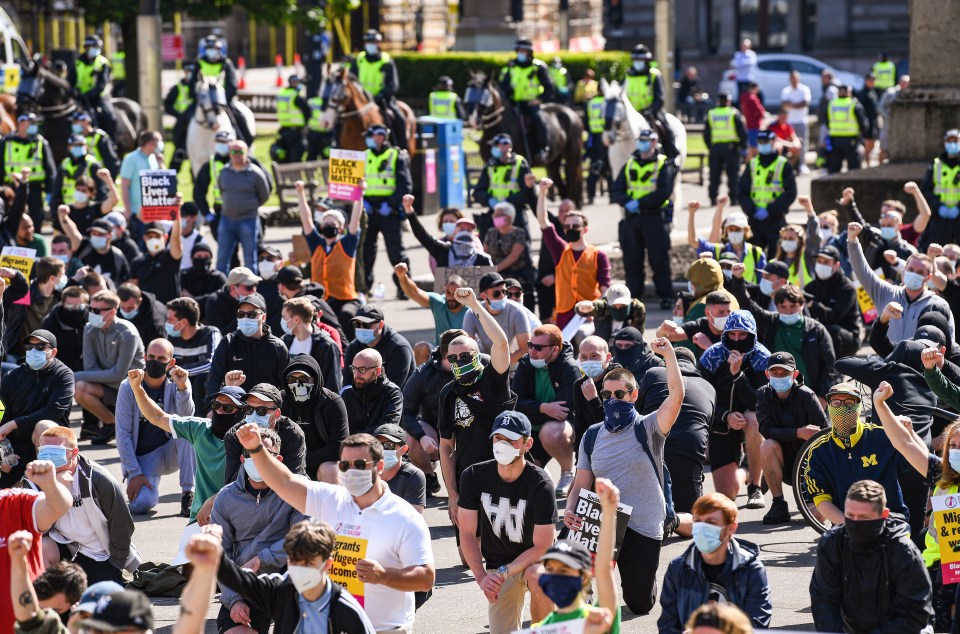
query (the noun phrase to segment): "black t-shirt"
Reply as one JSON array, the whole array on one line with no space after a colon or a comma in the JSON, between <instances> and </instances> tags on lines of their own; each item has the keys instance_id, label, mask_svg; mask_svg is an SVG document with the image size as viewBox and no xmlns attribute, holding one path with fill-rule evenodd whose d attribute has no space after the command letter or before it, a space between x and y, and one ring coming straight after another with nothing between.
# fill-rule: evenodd
<instances>
[{"instance_id":1,"label":"black t-shirt","mask_svg":"<svg viewBox=\"0 0 960 634\"><path fill-rule=\"evenodd\" d=\"M721 337L719 334L715 335L709 327L709 317L701 317L701 318L681 324L681 327L692 344L695 333L702 333L706 335L712 344L719 342ZM698 347L697 352L701 352Z\"/></svg>"},{"instance_id":2,"label":"black t-shirt","mask_svg":"<svg viewBox=\"0 0 960 634\"><path fill-rule=\"evenodd\" d=\"M399 470L393 478L387 482L391 492L405 500L412 505L426 506L426 484L424 472L404 459Z\"/></svg>"},{"instance_id":3,"label":"black t-shirt","mask_svg":"<svg viewBox=\"0 0 960 634\"><path fill-rule=\"evenodd\" d=\"M166 249L154 257L144 253L131 262L131 278L136 279L139 287L143 290L153 293L159 301L165 304L175 298L180 297L180 259L174 258L168 249Z\"/></svg>"},{"instance_id":4,"label":"black t-shirt","mask_svg":"<svg viewBox=\"0 0 960 634\"><path fill-rule=\"evenodd\" d=\"M533 539L534 527L538 525L555 525L558 519L554 485L546 472L537 466L527 463L519 478L513 482L504 482L497 471L498 464L494 459L467 467L459 481L459 505L462 509L478 511L478 521L482 553L487 569L494 569L508 564L534 545ZM486 444L493 446L488 439Z\"/></svg>"},{"instance_id":5,"label":"black t-shirt","mask_svg":"<svg viewBox=\"0 0 960 634\"><path fill-rule=\"evenodd\" d=\"M708 600L718 603L728 604L727 595L727 589L721 584L720 576L725 566L725 563L714 565L701 561L701 566L705 577L709 584L709 591Z\"/></svg>"},{"instance_id":6,"label":"black t-shirt","mask_svg":"<svg viewBox=\"0 0 960 634\"><path fill-rule=\"evenodd\" d=\"M148 422L141 414L135 452L136 456L141 456L151 452L165 444L171 438L168 434L158 427ZM151 388L144 380L143 387L145 392L149 398L163 409L163 396L165 389L166 381L158 388Z\"/></svg>"},{"instance_id":7,"label":"black t-shirt","mask_svg":"<svg viewBox=\"0 0 960 634\"><path fill-rule=\"evenodd\" d=\"M69 205L70 211L69 215L71 220L75 223L79 232L84 235L95 220L103 216L102 207L102 202L97 202L88 204L82 208L75 205ZM60 229L58 220L55 222L56 228Z\"/></svg>"},{"instance_id":8,"label":"black t-shirt","mask_svg":"<svg viewBox=\"0 0 960 634\"><path fill-rule=\"evenodd\" d=\"M493 458L492 445L489 439L495 417L499 412L514 407L516 396L510 392L508 373L499 373L489 364L484 369L479 379L473 385L465 387L451 381L441 392L440 404L439 433L442 439L455 439L455 470L458 478L467 467Z\"/></svg>"},{"instance_id":9,"label":"black t-shirt","mask_svg":"<svg viewBox=\"0 0 960 634\"><path fill-rule=\"evenodd\" d=\"M88 238L84 238L77 251L78 256L82 263L95 271L108 278L116 285L126 282L130 277L129 263L118 249L110 248L104 253L97 252L91 245Z\"/></svg>"}]
</instances>

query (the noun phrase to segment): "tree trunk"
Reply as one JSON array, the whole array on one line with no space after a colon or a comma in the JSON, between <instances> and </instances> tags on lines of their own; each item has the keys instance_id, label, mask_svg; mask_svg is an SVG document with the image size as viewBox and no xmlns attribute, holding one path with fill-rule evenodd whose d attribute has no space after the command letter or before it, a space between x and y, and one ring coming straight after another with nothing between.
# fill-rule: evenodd
<instances>
[{"instance_id":1,"label":"tree trunk","mask_svg":"<svg viewBox=\"0 0 960 634\"><path fill-rule=\"evenodd\" d=\"M126 54L126 96L135 101L139 102L139 64L137 48L135 44L137 39L137 25L136 14L127 17L121 24L121 29L123 41L123 49Z\"/></svg>"}]
</instances>

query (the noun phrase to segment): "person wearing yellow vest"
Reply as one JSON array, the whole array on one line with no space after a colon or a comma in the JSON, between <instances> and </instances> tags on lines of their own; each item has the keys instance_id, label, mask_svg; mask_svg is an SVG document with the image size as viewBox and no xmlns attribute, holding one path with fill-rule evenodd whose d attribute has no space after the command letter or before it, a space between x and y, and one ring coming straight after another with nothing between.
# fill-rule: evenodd
<instances>
[{"instance_id":1,"label":"person wearing yellow vest","mask_svg":"<svg viewBox=\"0 0 960 634\"><path fill-rule=\"evenodd\" d=\"M584 72L584 76L576 82L573 95L573 102L576 104L583 104L595 96L599 94L599 84L596 78L596 74L593 69L587 68Z\"/></svg>"},{"instance_id":2,"label":"person wearing yellow vest","mask_svg":"<svg viewBox=\"0 0 960 634\"><path fill-rule=\"evenodd\" d=\"M311 210L303 182L298 180L295 184L299 205L299 213L304 236L311 253L311 280L323 286L325 290L324 298L337 315L339 322L347 331L348 336L353 337L352 321L361 305L355 284L356 257L360 239L360 221L363 208L363 200L354 201L348 226L342 213L335 209L315 213Z\"/></svg>"},{"instance_id":3,"label":"person wearing yellow vest","mask_svg":"<svg viewBox=\"0 0 960 634\"><path fill-rule=\"evenodd\" d=\"M186 129L189 119L183 115L194 104L194 98L191 92L190 81L194 66L190 64L185 66L181 78L166 94L163 101L163 112L175 118L173 134L173 139L185 139ZM182 147L176 146L182 150L176 152L169 168L179 171L180 166L186 157Z\"/></svg>"},{"instance_id":4,"label":"person wearing yellow vest","mask_svg":"<svg viewBox=\"0 0 960 634\"><path fill-rule=\"evenodd\" d=\"M788 159L779 154L777 136L770 130L761 130L758 134L758 155L749 160L740 177L738 188L738 200L742 211L748 216L753 235L753 243L766 250L771 258L775 251L780 229L786 224L784 217L797 196L797 186L793 169L789 167Z\"/></svg>"},{"instance_id":5,"label":"person wearing yellow vest","mask_svg":"<svg viewBox=\"0 0 960 634\"><path fill-rule=\"evenodd\" d=\"M112 77L112 97L126 97L126 55L124 50L118 50L113 53L111 57Z\"/></svg>"},{"instance_id":6,"label":"person wearing yellow vest","mask_svg":"<svg viewBox=\"0 0 960 634\"><path fill-rule=\"evenodd\" d=\"M288 86L280 90L276 96L276 111L279 127L277 145L281 151L277 153L275 159L279 163L290 163L301 162L306 149L304 135L304 130L307 122L311 117L311 108L301 93L301 84L300 77L296 75L290 75L288 82Z\"/></svg>"},{"instance_id":7,"label":"person wearing yellow vest","mask_svg":"<svg viewBox=\"0 0 960 634\"><path fill-rule=\"evenodd\" d=\"M635 109L645 117L653 128L659 123L665 135L661 141L666 157L672 158L678 155L671 130L664 111L665 88L663 75L659 69L652 66L653 55L645 45L639 44L631 51L631 67L627 70L623 85L626 96Z\"/></svg>"},{"instance_id":8,"label":"person wearing yellow vest","mask_svg":"<svg viewBox=\"0 0 960 634\"><path fill-rule=\"evenodd\" d=\"M98 125L113 136L116 130L116 117L109 98L105 98L104 92L111 84L111 66L107 58L102 55L103 41L98 35L86 36L83 46L84 50L77 58L73 66L68 68L68 81L73 88L73 96L78 100L80 108L90 113L96 120Z\"/></svg>"},{"instance_id":9,"label":"person wearing yellow vest","mask_svg":"<svg viewBox=\"0 0 960 634\"><path fill-rule=\"evenodd\" d=\"M920 239L920 246L924 248L930 241L944 244L960 242L960 130L950 129L944 135L944 151L932 161L926 172L920 188L924 198L933 212L928 229Z\"/></svg>"},{"instance_id":10,"label":"person wearing yellow vest","mask_svg":"<svg viewBox=\"0 0 960 634\"><path fill-rule=\"evenodd\" d=\"M525 209L536 204L536 196L532 183L528 183L528 175L533 176L529 165L523 156L514 153L512 140L509 134L501 133L493 137L489 143L490 156L472 192L473 201L488 208L487 212L474 216L480 236L486 234L487 230L493 226L493 208L500 202L510 202L517 211L514 225L525 230L530 235Z\"/></svg>"},{"instance_id":11,"label":"person wearing yellow vest","mask_svg":"<svg viewBox=\"0 0 960 634\"><path fill-rule=\"evenodd\" d=\"M658 151L656 131L648 129L640 132L636 149L614 181L610 194L611 202L624 207L625 215L619 225L620 248L628 257L623 258L626 285L634 297L643 297L645 284L644 257L646 252L653 274L655 291L660 300L660 308L666 310L672 308L674 303L670 269L670 234L673 216L673 194L677 170L676 162Z\"/></svg>"},{"instance_id":12,"label":"person wearing yellow vest","mask_svg":"<svg viewBox=\"0 0 960 634\"><path fill-rule=\"evenodd\" d=\"M395 103L396 94L399 89L399 78L394 60L389 54L381 50L383 37L377 30L369 29L364 36L364 50L351 62L350 71L373 97L379 107L392 134L392 141L397 149L407 150L406 119Z\"/></svg>"},{"instance_id":13,"label":"person wearing yellow vest","mask_svg":"<svg viewBox=\"0 0 960 634\"><path fill-rule=\"evenodd\" d=\"M589 174L587 181L587 189L588 203L593 205L598 183L602 175L606 173L609 187L609 166L607 146L603 143L603 134L605 126L605 97L597 93L585 103L586 117L586 124L588 135L586 145L586 154L590 162Z\"/></svg>"},{"instance_id":14,"label":"person wearing yellow vest","mask_svg":"<svg viewBox=\"0 0 960 634\"><path fill-rule=\"evenodd\" d=\"M543 161L549 153L549 141L547 127L541 115L539 104L554 101L555 87L547 65L533 57L533 45L529 39L518 39L515 45L516 58L501 70L499 76L499 86L501 93L521 114L529 117L533 131L534 147L528 148L538 161Z\"/></svg>"},{"instance_id":15,"label":"person wearing yellow vest","mask_svg":"<svg viewBox=\"0 0 960 634\"><path fill-rule=\"evenodd\" d=\"M97 172L102 166L88 152L86 140L83 136L75 135L68 138L68 148L69 156L65 157L60 165L51 204L53 209L61 204L71 204L74 200L77 180L82 176L87 176L99 184L96 198L101 199L106 197L107 192L100 180L95 178Z\"/></svg>"},{"instance_id":16,"label":"person wearing yellow vest","mask_svg":"<svg viewBox=\"0 0 960 634\"><path fill-rule=\"evenodd\" d=\"M431 92L428 98L428 112L429 116L442 119L454 119L465 120L465 115L462 103L459 96L454 90L454 81L448 76L445 75L440 77L434 91Z\"/></svg>"},{"instance_id":17,"label":"person wearing yellow vest","mask_svg":"<svg viewBox=\"0 0 960 634\"><path fill-rule=\"evenodd\" d=\"M325 83L320 86L320 92L306 100L310 113L307 125L307 156L306 160L311 161L318 160L329 156L329 152L334 140L334 131L324 127L324 119L323 115L327 105L326 98L328 94L329 84Z\"/></svg>"},{"instance_id":18,"label":"person wearing yellow vest","mask_svg":"<svg viewBox=\"0 0 960 634\"><path fill-rule=\"evenodd\" d=\"M696 254L710 253L714 259L719 261L724 253L732 253L735 262L743 262L746 268L745 278L752 283L759 282L761 269L766 265L766 258L762 249L748 242L753 236L747 218L743 213L735 212L723 218L724 212L729 202L728 196L723 196L718 199L713 219L709 240L697 235L695 220L696 214L701 208L700 201L690 201L687 206L688 214L687 234L688 244L694 249ZM728 278L731 272L727 268L724 273Z\"/></svg>"},{"instance_id":19,"label":"person wearing yellow vest","mask_svg":"<svg viewBox=\"0 0 960 634\"><path fill-rule=\"evenodd\" d=\"M551 62L548 68L551 78L554 84L555 90L553 102L565 104L569 105L571 97L569 76L568 71L563 65L562 60L558 57L554 57Z\"/></svg>"},{"instance_id":20,"label":"person wearing yellow vest","mask_svg":"<svg viewBox=\"0 0 960 634\"><path fill-rule=\"evenodd\" d=\"M781 229L775 259L784 262L789 268L788 282L802 289L815 278L814 270L816 255L819 250L819 235L816 233L819 223L815 215L808 215L807 230L814 229L808 241L808 233L800 225L791 223Z\"/></svg>"},{"instance_id":21,"label":"person wearing yellow vest","mask_svg":"<svg viewBox=\"0 0 960 634\"><path fill-rule=\"evenodd\" d=\"M728 192L733 205L737 205L738 183L741 159L747 148L747 133L744 121L739 111L731 105L730 93L722 92L717 94L717 106L708 111L704 123L703 138L709 149L709 182L708 193L711 205L716 205L722 173L726 172Z\"/></svg>"},{"instance_id":22,"label":"person wearing yellow vest","mask_svg":"<svg viewBox=\"0 0 960 634\"><path fill-rule=\"evenodd\" d=\"M547 216L546 196L554 181L547 178L540 181L536 211L543 238L543 243L555 265L556 325L563 329L575 315L575 308L578 302L599 300L611 285L609 259L605 253L584 239L589 230L587 216L577 211L568 212L563 222L563 237L558 234L557 229Z\"/></svg>"},{"instance_id":23,"label":"person wearing yellow vest","mask_svg":"<svg viewBox=\"0 0 960 634\"><path fill-rule=\"evenodd\" d=\"M109 171L113 179L118 177L120 169L120 160L117 154L117 148L112 138L103 130L94 126L93 121L89 114L78 110L73 116L71 123L71 134L85 137L88 149L96 161Z\"/></svg>"},{"instance_id":24,"label":"person wearing yellow vest","mask_svg":"<svg viewBox=\"0 0 960 634\"><path fill-rule=\"evenodd\" d=\"M844 84L838 88L838 97L827 104L827 130L828 136L827 173L839 173L842 169L845 160L849 171L861 168L861 144L864 133L869 132L870 126L861 103L852 96L850 86Z\"/></svg>"},{"instance_id":25,"label":"person wearing yellow vest","mask_svg":"<svg viewBox=\"0 0 960 634\"><path fill-rule=\"evenodd\" d=\"M383 125L374 125L367 130L365 140L367 146L365 175L366 187L363 206L368 218L367 231L363 245L363 256L367 289L374 289L373 269L377 255L377 236L382 232L390 263L394 266L401 262L409 263L402 238L402 224L406 217L402 202L404 195L412 193L412 181L407 153L387 143L388 129ZM394 274L393 279L397 287L399 299L406 299Z\"/></svg>"},{"instance_id":26,"label":"person wearing yellow vest","mask_svg":"<svg viewBox=\"0 0 960 634\"><path fill-rule=\"evenodd\" d=\"M211 78L224 88L224 95L228 105L228 111L238 138L249 145L254 141L254 132L248 128L246 120L236 108L235 100L238 88L237 72L231 60L224 54L225 46L222 40L214 35L209 35L199 44L199 53L193 66L189 81L190 98L194 101L180 117L186 124L194 114L196 106L196 88L203 79ZM177 148L186 147L185 138L188 126L183 124L179 130L182 137L174 136L174 142Z\"/></svg>"},{"instance_id":27,"label":"person wearing yellow vest","mask_svg":"<svg viewBox=\"0 0 960 634\"><path fill-rule=\"evenodd\" d=\"M37 227L41 227L44 216L44 204L50 204L56 190L57 172L56 163L48 142L38 131L38 116L30 111L17 116L17 127L16 132L0 141L0 171L5 185L13 185L11 174L18 173L23 169L30 169L27 205L28 212Z\"/></svg>"},{"instance_id":28,"label":"person wearing yellow vest","mask_svg":"<svg viewBox=\"0 0 960 634\"><path fill-rule=\"evenodd\" d=\"M886 90L893 87L896 83L897 77L897 69L895 63L891 61L886 53L881 52L878 57L878 61L874 63L871 70L875 78L875 88L881 93Z\"/></svg>"}]
</instances>

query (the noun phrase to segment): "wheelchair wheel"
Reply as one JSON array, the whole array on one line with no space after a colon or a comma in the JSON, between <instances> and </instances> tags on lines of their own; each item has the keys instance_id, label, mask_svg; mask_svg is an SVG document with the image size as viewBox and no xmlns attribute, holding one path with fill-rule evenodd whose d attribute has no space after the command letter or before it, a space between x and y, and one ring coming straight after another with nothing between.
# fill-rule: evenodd
<instances>
[{"instance_id":1,"label":"wheelchair wheel","mask_svg":"<svg viewBox=\"0 0 960 634\"><path fill-rule=\"evenodd\" d=\"M832 433L829 427L822 430L807 440L800 449L792 469L794 495L796 504L806 524L822 534L832 526L830 522L820 516L813 501L813 497L808 490L806 482L803 475L809 462L813 444L824 436Z\"/></svg>"}]
</instances>

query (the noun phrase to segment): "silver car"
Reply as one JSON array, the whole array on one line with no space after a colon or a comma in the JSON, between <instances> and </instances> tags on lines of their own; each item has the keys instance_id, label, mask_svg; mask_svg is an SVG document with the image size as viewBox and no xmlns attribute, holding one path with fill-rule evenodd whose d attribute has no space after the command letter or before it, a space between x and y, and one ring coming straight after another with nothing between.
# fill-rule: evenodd
<instances>
[{"instance_id":1,"label":"silver car","mask_svg":"<svg viewBox=\"0 0 960 634\"><path fill-rule=\"evenodd\" d=\"M856 92L863 88L864 80L861 75L836 69L823 62L808 56L788 53L765 53L757 55L757 68L754 74L754 78L763 94L765 107L769 110L779 107L782 89L789 85L789 74L793 71L800 72L800 81L809 87L811 94L811 107L816 108L819 103L822 91L821 74L824 70L831 70L839 83L850 85ZM735 74L732 68L727 70L719 84L719 91L729 93L734 100L739 99Z\"/></svg>"}]
</instances>

